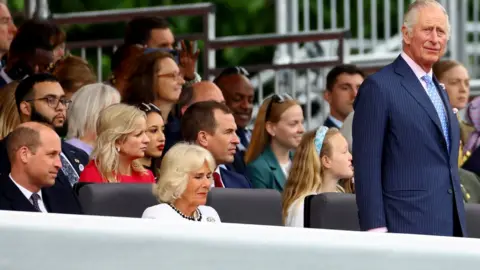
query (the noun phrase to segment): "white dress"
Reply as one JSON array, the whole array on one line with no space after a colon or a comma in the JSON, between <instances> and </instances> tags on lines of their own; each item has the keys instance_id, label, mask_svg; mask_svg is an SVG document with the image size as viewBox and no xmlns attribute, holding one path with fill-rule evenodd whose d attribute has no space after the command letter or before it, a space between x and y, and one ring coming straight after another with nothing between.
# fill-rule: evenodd
<instances>
[{"instance_id":1,"label":"white dress","mask_svg":"<svg viewBox=\"0 0 480 270\"><path fill-rule=\"evenodd\" d=\"M178 213L169 205L165 203L162 203L157 205L149 207L143 212L142 217L143 218L153 219L157 219L163 222L195 222L184 218ZM221 223L220 217L214 208L207 206L202 205L198 207L198 209L203 217L200 222Z\"/></svg>"},{"instance_id":2,"label":"white dress","mask_svg":"<svg viewBox=\"0 0 480 270\"><path fill-rule=\"evenodd\" d=\"M293 202L290 206L287 211L287 216L285 220L285 226L294 227L304 227L304 199L303 197L300 199L298 199Z\"/></svg>"},{"instance_id":3,"label":"white dress","mask_svg":"<svg viewBox=\"0 0 480 270\"><path fill-rule=\"evenodd\" d=\"M295 200L289 207L287 211L287 216L285 220L285 226L294 227L304 227L304 202L306 197L310 195L314 195L317 193L310 193Z\"/></svg>"}]
</instances>

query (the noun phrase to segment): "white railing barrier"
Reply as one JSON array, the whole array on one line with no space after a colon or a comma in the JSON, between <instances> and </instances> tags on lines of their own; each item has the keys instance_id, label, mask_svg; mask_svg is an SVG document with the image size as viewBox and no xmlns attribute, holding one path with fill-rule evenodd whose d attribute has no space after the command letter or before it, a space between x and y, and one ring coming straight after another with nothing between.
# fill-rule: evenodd
<instances>
[{"instance_id":1,"label":"white railing barrier","mask_svg":"<svg viewBox=\"0 0 480 270\"><path fill-rule=\"evenodd\" d=\"M248 225L195 223L185 224L161 224L155 220L29 213L0 211L0 269L15 270L19 269L78 270L82 269L97 270L149 269L176 270L213 270L217 269L242 270L286 269L365 270L397 270L433 269L437 270L466 269L476 269L480 264L480 240L454 238L338 231Z\"/></svg>"}]
</instances>

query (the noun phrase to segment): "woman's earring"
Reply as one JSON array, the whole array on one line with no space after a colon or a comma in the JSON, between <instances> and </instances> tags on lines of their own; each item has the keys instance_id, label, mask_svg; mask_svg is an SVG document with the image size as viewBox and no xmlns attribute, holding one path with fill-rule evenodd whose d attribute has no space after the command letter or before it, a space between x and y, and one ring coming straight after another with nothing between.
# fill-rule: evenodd
<instances>
[{"instance_id":1,"label":"woman's earring","mask_svg":"<svg viewBox=\"0 0 480 270\"><path fill-rule=\"evenodd\" d=\"M118 153L120 152L120 147L117 147L115 148Z\"/></svg>"}]
</instances>

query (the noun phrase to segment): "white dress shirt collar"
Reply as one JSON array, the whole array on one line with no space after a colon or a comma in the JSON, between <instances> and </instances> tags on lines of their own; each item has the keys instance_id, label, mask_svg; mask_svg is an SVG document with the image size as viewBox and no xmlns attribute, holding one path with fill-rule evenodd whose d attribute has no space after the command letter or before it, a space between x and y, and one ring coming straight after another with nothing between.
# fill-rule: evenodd
<instances>
[{"instance_id":1,"label":"white dress shirt collar","mask_svg":"<svg viewBox=\"0 0 480 270\"><path fill-rule=\"evenodd\" d=\"M19 189L26 198L30 201L31 197L33 193L16 182L11 175L10 173L9 176L12 181ZM41 190L37 193L40 197L40 200L44 201L43 200L42 192Z\"/></svg>"},{"instance_id":2,"label":"white dress shirt collar","mask_svg":"<svg viewBox=\"0 0 480 270\"><path fill-rule=\"evenodd\" d=\"M426 72L409 56L404 52L402 50L401 55L402 57L413 71L418 79L421 80L422 77L427 74L432 78L433 72L431 68L429 72Z\"/></svg>"},{"instance_id":3,"label":"white dress shirt collar","mask_svg":"<svg viewBox=\"0 0 480 270\"><path fill-rule=\"evenodd\" d=\"M343 122L337 119L331 115L328 116L328 117L337 127L341 128L343 126Z\"/></svg>"}]
</instances>

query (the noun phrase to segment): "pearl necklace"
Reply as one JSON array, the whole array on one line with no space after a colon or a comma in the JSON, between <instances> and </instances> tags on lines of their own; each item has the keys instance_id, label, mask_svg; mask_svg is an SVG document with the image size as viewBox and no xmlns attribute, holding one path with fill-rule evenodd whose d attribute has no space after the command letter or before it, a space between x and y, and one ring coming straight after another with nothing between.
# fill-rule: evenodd
<instances>
[{"instance_id":1,"label":"pearl necklace","mask_svg":"<svg viewBox=\"0 0 480 270\"><path fill-rule=\"evenodd\" d=\"M182 217L185 219L193 221L200 221L202 220L202 216L201 212L197 208L194 213L193 216L188 216L184 214L179 210L172 204L169 203L168 205Z\"/></svg>"}]
</instances>

